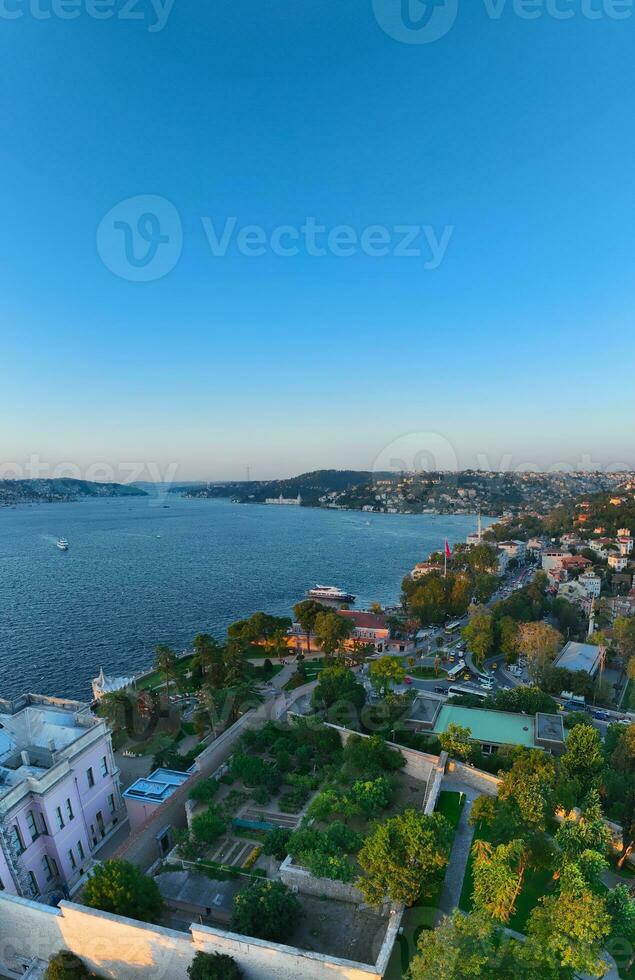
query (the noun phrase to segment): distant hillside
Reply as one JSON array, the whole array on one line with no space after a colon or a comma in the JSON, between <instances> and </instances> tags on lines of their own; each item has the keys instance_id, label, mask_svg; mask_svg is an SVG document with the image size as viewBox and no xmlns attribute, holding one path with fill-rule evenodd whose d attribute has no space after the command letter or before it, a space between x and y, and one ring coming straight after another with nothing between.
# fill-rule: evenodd
<instances>
[{"instance_id":1,"label":"distant hillside","mask_svg":"<svg viewBox=\"0 0 635 980\"><path fill-rule=\"evenodd\" d=\"M372 479L381 478L384 474L371 473L370 471L338 470L318 470L287 479L266 481L230 481L220 484L209 484L197 486L185 485L173 488L172 492L179 493L185 496L198 498L215 497L231 497L243 502L262 502L267 497L275 497L281 494L285 497L296 497L300 493L304 506L314 506L319 502L319 498L327 493L348 490L354 487L369 485Z\"/></svg>"},{"instance_id":2,"label":"distant hillside","mask_svg":"<svg viewBox=\"0 0 635 980\"><path fill-rule=\"evenodd\" d=\"M145 491L135 486L115 483L100 483L68 478L53 479L0 480L0 505L11 505L19 503L46 502L70 502L88 498L103 497L138 496L147 496Z\"/></svg>"}]
</instances>

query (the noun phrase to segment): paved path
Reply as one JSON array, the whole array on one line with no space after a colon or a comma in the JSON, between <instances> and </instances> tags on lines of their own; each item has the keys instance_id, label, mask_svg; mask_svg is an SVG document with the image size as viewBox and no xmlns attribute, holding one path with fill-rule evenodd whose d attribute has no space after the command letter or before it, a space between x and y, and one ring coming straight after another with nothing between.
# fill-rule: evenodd
<instances>
[{"instance_id":1,"label":"paved path","mask_svg":"<svg viewBox=\"0 0 635 980\"><path fill-rule=\"evenodd\" d=\"M435 924L437 926L443 917L452 913L458 906L467 864L474 834L474 828L469 825L468 820L471 810L472 801L479 795L476 790L456 780L446 777L443 783L443 790L463 792L466 798L459 821L449 862L440 895Z\"/></svg>"}]
</instances>

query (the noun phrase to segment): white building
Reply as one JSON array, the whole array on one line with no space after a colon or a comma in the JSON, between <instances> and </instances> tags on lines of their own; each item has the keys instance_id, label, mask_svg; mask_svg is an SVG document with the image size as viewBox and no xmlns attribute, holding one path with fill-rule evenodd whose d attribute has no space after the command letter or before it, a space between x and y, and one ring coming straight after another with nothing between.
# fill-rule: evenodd
<instances>
[{"instance_id":1,"label":"white building","mask_svg":"<svg viewBox=\"0 0 635 980\"><path fill-rule=\"evenodd\" d=\"M507 555L508 559L514 558L519 562L524 562L526 558L527 548L525 541L513 540L511 541L504 541L499 543L499 548L503 550Z\"/></svg>"},{"instance_id":2,"label":"white building","mask_svg":"<svg viewBox=\"0 0 635 980\"><path fill-rule=\"evenodd\" d=\"M578 581L584 588L587 593L587 595L593 598L599 598L601 591L601 585L602 581L600 576L593 572L589 571L584 573L579 576Z\"/></svg>"},{"instance_id":3,"label":"white building","mask_svg":"<svg viewBox=\"0 0 635 980\"><path fill-rule=\"evenodd\" d=\"M105 675L102 667L97 678L93 679L91 683L92 691L94 700L99 701L104 695L133 689L135 684L135 675L121 676L111 676Z\"/></svg>"},{"instance_id":4,"label":"white building","mask_svg":"<svg viewBox=\"0 0 635 980\"><path fill-rule=\"evenodd\" d=\"M617 542L620 554L624 556L632 554L633 548L633 538L629 536L618 536Z\"/></svg>"},{"instance_id":5,"label":"white building","mask_svg":"<svg viewBox=\"0 0 635 980\"><path fill-rule=\"evenodd\" d=\"M265 498L265 504L273 505L301 506L302 499L299 492L297 498L284 498L281 492L278 498Z\"/></svg>"},{"instance_id":6,"label":"white building","mask_svg":"<svg viewBox=\"0 0 635 980\"><path fill-rule=\"evenodd\" d=\"M628 559L626 556L619 554L609 554L608 559L608 565L617 572L624 570L628 564Z\"/></svg>"}]
</instances>

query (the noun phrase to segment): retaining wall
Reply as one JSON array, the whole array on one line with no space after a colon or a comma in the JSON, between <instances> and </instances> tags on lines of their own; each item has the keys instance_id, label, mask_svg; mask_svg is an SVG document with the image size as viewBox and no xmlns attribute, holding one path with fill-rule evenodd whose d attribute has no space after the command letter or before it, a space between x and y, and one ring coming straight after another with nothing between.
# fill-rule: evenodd
<instances>
[{"instance_id":1,"label":"retaining wall","mask_svg":"<svg viewBox=\"0 0 635 980\"><path fill-rule=\"evenodd\" d=\"M187 970L197 950L226 953L234 958L243 971L246 980L309 980L380 980L399 925L400 914L392 916L377 966L365 965L258 940L203 926L192 925L188 934L86 908L62 901L59 908L53 908L1 893L0 898L0 975L23 975L22 965L36 956L45 961L61 948L69 949L79 956L89 968L104 977L129 980L187 980Z\"/></svg>"},{"instance_id":2,"label":"retaining wall","mask_svg":"<svg viewBox=\"0 0 635 980\"><path fill-rule=\"evenodd\" d=\"M361 892L352 884L325 878L314 877L308 870L294 863L292 858L289 854L280 867L280 879L289 887L301 893L317 897L325 897L354 904L362 904L365 900Z\"/></svg>"},{"instance_id":3,"label":"retaining wall","mask_svg":"<svg viewBox=\"0 0 635 980\"><path fill-rule=\"evenodd\" d=\"M427 754L414 749L408 748L393 742L386 742L390 747L399 751L406 760L406 764L402 771L413 778L423 781L427 783L439 762L439 756ZM372 737L328 722L327 726L332 728L339 733L343 745L345 745L349 738L354 735L363 738Z\"/></svg>"}]
</instances>

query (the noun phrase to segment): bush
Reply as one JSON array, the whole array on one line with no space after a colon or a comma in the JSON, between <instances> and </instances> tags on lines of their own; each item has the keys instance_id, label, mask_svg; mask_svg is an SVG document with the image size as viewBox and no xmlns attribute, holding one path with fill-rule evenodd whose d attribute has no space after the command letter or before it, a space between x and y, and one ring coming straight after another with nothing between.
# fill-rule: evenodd
<instances>
[{"instance_id":1,"label":"bush","mask_svg":"<svg viewBox=\"0 0 635 980\"><path fill-rule=\"evenodd\" d=\"M308 797L308 792L300 788L296 787L282 795L279 800L278 805L280 811L286 813L296 813L301 810Z\"/></svg>"},{"instance_id":2,"label":"bush","mask_svg":"<svg viewBox=\"0 0 635 980\"><path fill-rule=\"evenodd\" d=\"M252 794L252 798L254 802L261 805L265 804L269 802L271 798L271 794L266 786L259 786L254 790Z\"/></svg>"},{"instance_id":3,"label":"bush","mask_svg":"<svg viewBox=\"0 0 635 980\"><path fill-rule=\"evenodd\" d=\"M209 803L217 793L219 786L217 779L210 778L199 782L195 784L189 794L189 798L197 802L205 803Z\"/></svg>"},{"instance_id":4,"label":"bush","mask_svg":"<svg viewBox=\"0 0 635 980\"><path fill-rule=\"evenodd\" d=\"M384 776L371 780L356 780L351 789L351 797L354 803L358 805L366 817L371 817L390 804L393 793L392 786L389 780Z\"/></svg>"},{"instance_id":5,"label":"bush","mask_svg":"<svg viewBox=\"0 0 635 980\"><path fill-rule=\"evenodd\" d=\"M286 942L291 936L301 916L301 907L299 901L286 885L278 881L256 881L234 897L233 913L230 927L232 931L263 939L279 942Z\"/></svg>"},{"instance_id":6,"label":"bush","mask_svg":"<svg viewBox=\"0 0 635 980\"><path fill-rule=\"evenodd\" d=\"M288 845L291 834L291 830L280 828L274 828L268 832L263 843L263 853L267 855L272 855L277 859L281 861L288 855Z\"/></svg>"},{"instance_id":7,"label":"bush","mask_svg":"<svg viewBox=\"0 0 635 980\"><path fill-rule=\"evenodd\" d=\"M158 920L163 910L163 901L155 880L141 872L135 865L125 861L109 860L97 866L85 885L84 894L84 904L92 908L146 922L154 922Z\"/></svg>"},{"instance_id":8,"label":"bush","mask_svg":"<svg viewBox=\"0 0 635 980\"><path fill-rule=\"evenodd\" d=\"M226 826L215 806L210 806L206 812L195 817L192 822L192 835L197 843L209 844L213 842L225 832Z\"/></svg>"},{"instance_id":9,"label":"bush","mask_svg":"<svg viewBox=\"0 0 635 980\"><path fill-rule=\"evenodd\" d=\"M62 950L50 957L44 976L44 980L79 980L92 976L82 961L73 953L67 950Z\"/></svg>"},{"instance_id":10,"label":"bush","mask_svg":"<svg viewBox=\"0 0 635 980\"><path fill-rule=\"evenodd\" d=\"M219 953L208 953L198 950L188 969L188 977L192 980L241 980L243 973L233 958L228 955Z\"/></svg>"}]
</instances>

